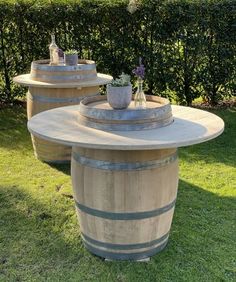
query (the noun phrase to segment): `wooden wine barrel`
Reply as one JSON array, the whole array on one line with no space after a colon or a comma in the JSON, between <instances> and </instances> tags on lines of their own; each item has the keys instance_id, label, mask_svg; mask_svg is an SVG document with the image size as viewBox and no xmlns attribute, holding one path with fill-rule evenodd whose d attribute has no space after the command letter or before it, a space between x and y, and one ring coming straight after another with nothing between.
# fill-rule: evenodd
<instances>
[{"instance_id":1,"label":"wooden wine barrel","mask_svg":"<svg viewBox=\"0 0 236 282\"><path fill-rule=\"evenodd\" d=\"M78 65L74 66L60 65L50 65L48 60L40 60L31 62L31 67L30 78L37 81L55 83L59 83L78 82L89 81L97 78L96 65L94 61L88 60L84 60L80 59L78 62Z\"/></svg>"},{"instance_id":2,"label":"wooden wine barrel","mask_svg":"<svg viewBox=\"0 0 236 282\"><path fill-rule=\"evenodd\" d=\"M99 92L99 86L91 86L93 87L75 88L52 88L30 87L27 94L27 115L29 119L36 114L44 111L59 107L70 105L74 105L78 104L84 97L89 96L97 95ZM43 161L51 163L61 163L70 161L71 155L71 147L57 144L53 142L43 140L32 135L31 136L34 149L34 153L37 158Z\"/></svg>"},{"instance_id":3,"label":"wooden wine barrel","mask_svg":"<svg viewBox=\"0 0 236 282\"><path fill-rule=\"evenodd\" d=\"M79 60L78 65L74 66L58 65L49 65L49 59L43 60L33 61L31 65L31 70L30 74L24 74L14 77L14 82L29 87L27 95L27 111L28 119L41 112L55 108L60 107L79 104L81 100L88 96L98 95L99 91L99 86L106 84L112 80L111 76L103 74L97 74L95 62L90 60ZM35 154L38 159L47 162L58 163L70 161L71 153L71 147L69 146L58 145L54 142L44 141L41 138L31 135Z\"/></svg>"},{"instance_id":4,"label":"wooden wine barrel","mask_svg":"<svg viewBox=\"0 0 236 282\"><path fill-rule=\"evenodd\" d=\"M177 149L133 151L123 151L87 149L73 147L72 158L72 179L75 201L80 223L82 236L86 247L93 253L104 258L115 260L140 260L151 256L164 249L167 243L171 225L177 193L178 181L178 170Z\"/></svg>"},{"instance_id":5,"label":"wooden wine barrel","mask_svg":"<svg viewBox=\"0 0 236 282\"><path fill-rule=\"evenodd\" d=\"M75 88L53 88L29 87L27 95L27 114L29 119L34 115L40 112L48 110L54 108L70 105L75 105L80 103L80 101L89 96L95 96L99 94L99 86L89 86L91 87Z\"/></svg>"},{"instance_id":6,"label":"wooden wine barrel","mask_svg":"<svg viewBox=\"0 0 236 282\"><path fill-rule=\"evenodd\" d=\"M79 108L79 120L80 124L90 127L102 130L111 131L133 131L138 130L153 129L169 125L173 122L173 118L172 113L171 106L168 100L164 98L150 95L146 95L147 105L147 109L136 109L133 100L127 109L117 110L112 109L108 103L106 96L98 95L99 96L87 97L81 101Z\"/></svg>"}]
</instances>

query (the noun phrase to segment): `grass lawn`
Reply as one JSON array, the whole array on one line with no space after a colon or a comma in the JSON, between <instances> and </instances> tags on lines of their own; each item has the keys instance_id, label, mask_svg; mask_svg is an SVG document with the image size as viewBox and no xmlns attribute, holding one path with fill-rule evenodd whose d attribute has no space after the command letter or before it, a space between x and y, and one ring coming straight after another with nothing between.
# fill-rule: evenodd
<instances>
[{"instance_id":1,"label":"grass lawn","mask_svg":"<svg viewBox=\"0 0 236 282\"><path fill-rule=\"evenodd\" d=\"M236 109L214 111L225 120L226 126L224 134L212 141L179 150L180 162L180 179L178 197L169 242L165 250L153 257L149 263L121 262L106 262L88 252L83 245L72 199L66 196L72 193L70 178L70 167L66 165L51 166L35 159L33 154L30 137L26 127L26 110L19 107L0 110L0 281L133 281L137 282L154 281L236 281L236 139Z\"/></svg>"}]
</instances>

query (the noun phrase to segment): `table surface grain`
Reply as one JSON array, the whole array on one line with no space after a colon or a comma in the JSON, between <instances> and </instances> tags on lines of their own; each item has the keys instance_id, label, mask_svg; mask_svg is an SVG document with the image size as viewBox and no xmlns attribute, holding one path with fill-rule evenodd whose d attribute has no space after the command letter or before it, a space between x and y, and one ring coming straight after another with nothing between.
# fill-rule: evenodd
<instances>
[{"instance_id":1,"label":"table surface grain","mask_svg":"<svg viewBox=\"0 0 236 282\"><path fill-rule=\"evenodd\" d=\"M215 115L206 111L188 107L180 106L172 106L172 111L174 118L174 122L168 126L151 130L133 131L104 131L86 127L79 124L79 105L58 108L43 112L36 115L28 121L28 128L31 133L46 140L72 146L78 146L88 148L118 150L145 150L169 148L173 148L192 145L204 142L213 139L222 133L224 129L224 123L222 119Z\"/></svg>"},{"instance_id":2,"label":"table surface grain","mask_svg":"<svg viewBox=\"0 0 236 282\"><path fill-rule=\"evenodd\" d=\"M14 77L13 80L16 83L25 86L33 87L56 88L78 88L94 86L104 85L108 83L112 80L112 76L104 74L98 73L96 79L86 81L70 82L62 82L64 83L57 82L53 83L49 82L44 82L33 80L30 78L30 74L24 74Z\"/></svg>"}]
</instances>

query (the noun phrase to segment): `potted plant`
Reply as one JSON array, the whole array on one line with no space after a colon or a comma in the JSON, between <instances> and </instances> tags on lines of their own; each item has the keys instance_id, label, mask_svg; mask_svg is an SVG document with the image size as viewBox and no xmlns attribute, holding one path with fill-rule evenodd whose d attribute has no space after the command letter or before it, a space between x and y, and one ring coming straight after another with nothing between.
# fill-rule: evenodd
<instances>
[{"instance_id":1,"label":"potted plant","mask_svg":"<svg viewBox=\"0 0 236 282\"><path fill-rule=\"evenodd\" d=\"M130 76L126 74L122 73L117 79L111 81L107 86L107 98L108 102L113 109L124 109L128 107L131 101L132 97L132 86L130 82Z\"/></svg>"},{"instance_id":2,"label":"potted plant","mask_svg":"<svg viewBox=\"0 0 236 282\"><path fill-rule=\"evenodd\" d=\"M66 65L68 65L73 66L78 64L78 51L73 49L71 49L64 52L64 61Z\"/></svg>"}]
</instances>

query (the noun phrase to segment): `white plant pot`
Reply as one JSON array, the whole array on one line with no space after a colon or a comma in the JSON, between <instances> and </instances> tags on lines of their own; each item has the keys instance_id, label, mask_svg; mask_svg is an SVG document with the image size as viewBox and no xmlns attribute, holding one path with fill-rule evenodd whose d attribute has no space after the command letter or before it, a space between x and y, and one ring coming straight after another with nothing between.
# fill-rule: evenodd
<instances>
[{"instance_id":1,"label":"white plant pot","mask_svg":"<svg viewBox=\"0 0 236 282\"><path fill-rule=\"evenodd\" d=\"M129 105L131 101L132 97L132 85L125 86L119 87L115 87L108 84L107 87L107 100L110 106L114 109L126 109Z\"/></svg>"}]
</instances>

